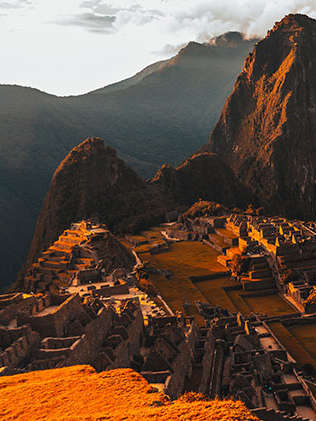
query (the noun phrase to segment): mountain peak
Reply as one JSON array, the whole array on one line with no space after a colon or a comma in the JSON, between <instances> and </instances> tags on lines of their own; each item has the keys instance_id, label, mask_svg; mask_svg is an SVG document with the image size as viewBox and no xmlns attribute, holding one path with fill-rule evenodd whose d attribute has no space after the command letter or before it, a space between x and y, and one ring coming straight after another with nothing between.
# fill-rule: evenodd
<instances>
[{"instance_id":1,"label":"mountain peak","mask_svg":"<svg viewBox=\"0 0 316 421\"><path fill-rule=\"evenodd\" d=\"M191 41L185 46L181 49L178 55L190 55L204 53L210 51L229 48L232 49L240 48L243 44L251 46L259 39L251 38L253 39L247 39L246 35L240 32L236 31L230 31L211 38L208 42L200 43L195 41Z\"/></svg>"},{"instance_id":2,"label":"mountain peak","mask_svg":"<svg viewBox=\"0 0 316 421\"><path fill-rule=\"evenodd\" d=\"M275 32L279 30L283 30L290 31L297 28L306 28L310 27L314 29L314 26L316 22L316 20L304 14L288 14L282 19L278 22L276 22L272 30L268 32L268 34L271 32Z\"/></svg>"},{"instance_id":3,"label":"mountain peak","mask_svg":"<svg viewBox=\"0 0 316 421\"><path fill-rule=\"evenodd\" d=\"M274 26L273 30L269 31L266 37L255 46L253 51L247 58L243 69L235 84L233 92L227 100L219 120L210 137L210 150L224 157L237 175L257 196L263 205L274 212L285 212L292 215L306 217L313 215L316 208L314 181L314 175L316 168L316 123L316 59L314 53L316 49L316 21L304 15L288 15Z\"/></svg>"},{"instance_id":4,"label":"mountain peak","mask_svg":"<svg viewBox=\"0 0 316 421\"><path fill-rule=\"evenodd\" d=\"M78 146L74 147L72 151L84 150L88 152L90 151L104 149L104 141L102 138L96 137L89 137L79 144ZM113 150L115 153L114 149Z\"/></svg>"},{"instance_id":5,"label":"mountain peak","mask_svg":"<svg viewBox=\"0 0 316 421\"><path fill-rule=\"evenodd\" d=\"M208 44L212 46L233 48L239 45L244 41L246 40L246 38L244 34L240 32L236 31L230 31L223 34L211 38Z\"/></svg>"},{"instance_id":6,"label":"mountain peak","mask_svg":"<svg viewBox=\"0 0 316 421\"><path fill-rule=\"evenodd\" d=\"M86 157L100 153L106 152L114 157L116 155L116 151L112 148L107 146L105 149L104 141L102 138L96 137L89 137L82 142L78 145L74 147L64 159L60 165L59 170L64 164L68 164L73 161L77 161Z\"/></svg>"}]
</instances>

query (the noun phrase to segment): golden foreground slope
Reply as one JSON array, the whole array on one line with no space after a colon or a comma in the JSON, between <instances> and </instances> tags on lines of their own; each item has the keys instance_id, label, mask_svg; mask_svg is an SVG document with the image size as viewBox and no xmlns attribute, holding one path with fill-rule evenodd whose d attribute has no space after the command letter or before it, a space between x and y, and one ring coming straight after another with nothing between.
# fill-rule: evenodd
<instances>
[{"instance_id":1,"label":"golden foreground slope","mask_svg":"<svg viewBox=\"0 0 316 421\"><path fill-rule=\"evenodd\" d=\"M162 393L151 393L152 389L142 376L130 369L121 369L97 373L89 366L75 366L66 368L33 372L25 374L5 377L0 378L0 420L59 420L169 420L252 421L259 420L250 414L242 403L229 401L200 401L188 402L190 395L186 395L175 402L170 402Z\"/></svg>"}]
</instances>

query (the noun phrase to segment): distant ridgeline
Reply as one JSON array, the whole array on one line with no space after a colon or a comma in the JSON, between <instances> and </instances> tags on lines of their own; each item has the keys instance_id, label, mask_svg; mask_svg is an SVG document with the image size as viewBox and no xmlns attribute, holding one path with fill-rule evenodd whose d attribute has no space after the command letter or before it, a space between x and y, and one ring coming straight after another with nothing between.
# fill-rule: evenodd
<instances>
[{"instance_id":1,"label":"distant ridgeline","mask_svg":"<svg viewBox=\"0 0 316 421\"><path fill-rule=\"evenodd\" d=\"M226 97L229 93L246 57L256 40L246 40L240 33L229 33L211 40L210 44L190 43L171 59L151 65L131 78L87 94L75 97L58 97L41 92L35 89L4 85L0 86L0 104L1 108L0 123L0 193L1 201L0 212L2 241L0 248L1 255L6 264L0 266L0 285L7 285L12 282L25 257L40 208L54 170L66 154L83 139L89 136L102 136L108 145L116 148L120 156L141 175L151 177L163 162L176 165L207 141L209 131L216 122Z\"/></svg>"},{"instance_id":2,"label":"distant ridgeline","mask_svg":"<svg viewBox=\"0 0 316 421\"><path fill-rule=\"evenodd\" d=\"M53 176L37 222L27 259L13 291L0 296L0 379L0 398L4 401L2 414L11 418L45 416L51 398L37 399L38 388L61 398L54 406L54 416L77 417L79 405L73 405L77 388L91 388L88 417L122 416L121 407L126 418L198 419L221 419L282 421L314 419L316 406L316 365L313 333L316 329L316 222L305 220L315 215L316 117L316 21L303 15L289 15L276 25L250 54L206 146L178 166L162 165L154 177L145 181L118 156L112 144L134 164L149 174L167 154L172 163L192 152L204 139L206 120L214 111L210 104L215 78L208 63L220 60L220 72L225 78L240 61L240 53L253 43L234 33L214 39L208 44L189 43L174 59L153 65L133 78L83 96L63 99L16 87L2 87L8 91L13 90L25 108L23 132L33 140L26 149L14 140L18 124L7 139L13 148L0 172L7 184L1 187L4 215L3 262L19 241L21 246L8 263L18 261L28 235L20 240L18 230L34 218L39 192L43 193L49 172L64 155ZM90 137L74 148L72 142L82 131L107 127L104 138ZM95 381L101 391L102 409L92 393ZM5 122L10 121L13 103L7 102ZM21 395L36 397L26 407ZM263 216L263 206L270 213L278 212L280 216ZM54 368L45 374L24 372ZM33 108L27 105L30 91L34 97ZM55 121L61 122L64 132L55 130ZM143 112L156 108L155 118ZM32 189L38 178L42 183L37 191ZM61 381L55 386L49 373ZM166 221L171 223L145 230ZM15 396L20 406L11 405ZM99 374L83 364L91 364ZM28 205L24 218L19 216ZM45 139L46 151L39 139ZM129 370L108 371L123 367ZM113 395L110 402L103 399Z\"/></svg>"},{"instance_id":3,"label":"distant ridgeline","mask_svg":"<svg viewBox=\"0 0 316 421\"><path fill-rule=\"evenodd\" d=\"M90 141L76 147L57 170L37 224L28 262L32 261L72 223L86 217L97 216L113 231L135 231L164 220L166 215L182 206L188 206L200 198L219 202L224 205L245 207L248 203L263 206L268 213L303 218L312 218L316 208L314 175L316 162L315 139L316 104L315 59L316 21L303 15L289 15L275 25L263 40L257 43L247 59L206 146L176 167L163 165L152 180L146 182L118 158L111 146L103 147L99 141ZM46 121L43 112L51 101L61 101L64 108L61 115L72 127L67 126L68 136L62 136L63 151L59 150L55 139L44 139L49 148L50 165L44 157L41 144L34 144L24 154L24 147L20 146L13 152L16 143L10 139L10 159L3 170L5 185L2 189L4 233L3 257L8 262L9 270L4 271L6 275L16 267L12 264L25 249L28 233L16 240L18 232L26 233L26 226L31 226L38 208L38 198L44 196L50 171L78 136L82 125L91 133L98 129L99 123L115 129L110 136L103 131L106 145L116 145L123 156L132 163L128 156L132 150L138 161L150 163L151 172L164 159L172 163L191 153L204 136L200 136L203 116L210 122L211 109L209 102L213 96L214 76L206 60L219 56L223 61L222 74L229 66L225 58L227 54L240 60L239 47L249 48L249 42L235 35L214 41L209 45L190 43L172 60L155 65L133 79L124 82L124 89L118 85L80 97L59 99L32 91L34 99L45 95L45 103L40 110L30 108L19 93L21 88L2 87L7 90L13 89L32 117L39 114L41 123ZM160 105L164 104L164 117L159 113L159 125L154 122L152 113L147 119L143 107L151 111L151 104L161 111ZM144 156L143 127L148 123L151 129L146 132L147 151ZM126 121L119 118L125 107L133 113ZM77 110L86 117L78 125L73 113ZM204 76L193 77L198 62ZM174 140L174 128L180 129L180 143ZM178 124L178 112L184 105L183 122ZM115 114L115 121L121 123L119 128L106 119ZM124 126L128 133L121 142L116 133L124 133ZM105 97L111 99L111 103L103 107ZM42 157L34 166L34 156ZM123 106L119 98L130 101ZM18 197L12 190L21 192ZM125 139L133 139L133 145ZM159 147L154 139L160 139ZM7 110L13 109L9 102ZM215 86L224 86L217 81ZM89 129L92 120L94 129ZM58 133L51 128L50 133Z\"/></svg>"}]
</instances>

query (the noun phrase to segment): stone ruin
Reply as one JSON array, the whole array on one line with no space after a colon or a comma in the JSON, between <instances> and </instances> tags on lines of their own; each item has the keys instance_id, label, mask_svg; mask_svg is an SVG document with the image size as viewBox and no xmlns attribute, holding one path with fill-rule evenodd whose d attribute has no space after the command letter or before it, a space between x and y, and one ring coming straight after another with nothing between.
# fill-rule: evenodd
<instances>
[{"instance_id":1,"label":"stone ruin","mask_svg":"<svg viewBox=\"0 0 316 421\"><path fill-rule=\"evenodd\" d=\"M14 298L14 303L4 305L0 295L1 308L0 317L1 328L0 333L1 347L0 360L1 366L6 367L5 372L26 371L59 367L77 364L90 364L98 370L120 367L129 367L133 355L137 354L143 338L143 318L138 301L130 300L123 304L119 311L110 305L106 305L96 298L83 299L77 294L61 296L45 295L33 295L25 296L21 294L18 302Z\"/></svg>"},{"instance_id":2,"label":"stone ruin","mask_svg":"<svg viewBox=\"0 0 316 421\"><path fill-rule=\"evenodd\" d=\"M278 322L285 327L316 324L316 236L315 225L297 220L290 221L280 217L268 217L245 214L228 214L223 216L200 216L195 218L182 216L178 221L167 228L169 238L201 241L216 249L220 254L217 260L237 282L235 287L225 287L244 290L240 296L261 296L267 294L278 294L291 305L294 311L290 314L272 317L264 314L254 314L245 319L238 313L232 314L222 308L203 303L196 303L198 311L205 321L205 326L199 329L195 358L192 368L199 376L199 381L195 381L197 374L191 378L191 384L196 385L195 390L206 394L211 397L223 398L232 396L236 399L240 399L263 420L315 419L316 403L316 377L300 366L277 339L269 327L269 322Z\"/></svg>"},{"instance_id":3,"label":"stone ruin","mask_svg":"<svg viewBox=\"0 0 316 421\"><path fill-rule=\"evenodd\" d=\"M200 384L197 390L213 398L218 397L222 399L230 397L243 401L261 420L300 420L307 419L306 414L314 418L315 399L293 360L289 360L287 352L274 336L267 324L258 317L254 316L247 319L240 314L228 314L226 310L210 306L209 314L216 313L217 317L211 318L207 328L203 328L203 349L201 358L202 372ZM207 309L200 306L199 310L205 313Z\"/></svg>"},{"instance_id":4,"label":"stone ruin","mask_svg":"<svg viewBox=\"0 0 316 421\"><path fill-rule=\"evenodd\" d=\"M78 284L87 282L92 279L96 282L100 281L108 271L115 277L115 271L129 269L135 264L133 255L122 246L116 238L109 232L105 226L89 220L84 220L78 223L73 223L70 229L65 230L53 244L46 250L42 252L37 260L27 270L24 276L24 290L30 292L52 292L56 293L59 289L68 287L72 284ZM112 253L110 260L107 252ZM112 246L115 250L107 250Z\"/></svg>"},{"instance_id":5,"label":"stone ruin","mask_svg":"<svg viewBox=\"0 0 316 421\"><path fill-rule=\"evenodd\" d=\"M39 277L30 279L29 288L43 288L42 293L17 293L0 296L0 354L1 374L6 375L33 370L61 367L76 364L90 364L99 371L122 367L130 367L138 371L152 384L153 388L163 391L173 400L186 391L201 392L212 398L232 397L244 401L253 412L263 420L273 421L304 420L315 415L316 403L313 391L316 386L316 379L300 371L296 363L269 328L269 321L279 321L286 326L308 323L302 312L273 318L266 315L251 315L246 318L238 313L231 313L225 309L203 303L196 303L197 308L204 321L204 325L197 325L192 317L177 316L149 317L145 325L139 299L118 299L119 294L128 294L127 285L119 282L122 273L118 271L113 285L88 286L88 294L69 293L66 287L56 292L47 287L47 280L44 269ZM254 290L260 292L279 290L287 293L302 304L312 295L316 277L312 261L314 253L314 240L310 229L300 222L286 223L281 219L276 218L269 220L247 215L232 215L228 217L213 217L193 219L170 226L168 234L174 238L178 236L206 242L223 253L219 258L227 269L222 274L232 273L235 254L240 256L240 269L235 274L245 292ZM66 267L72 274L65 284L81 286L101 281L97 256L92 263ZM298 279L286 283L280 276L285 264L290 264L286 268L299 267L304 280ZM84 258L81 241L71 248L72 260ZM75 232L80 227L76 225L71 228L69 238L63 244L78 236ZM222 230L230 230L233 235L223 238ZM310 315L309 323L315 322L316 316ZM112 294L116 296L115 300L106 301ZM46 267L41 262L41 270ZM84 226L85 231L92 228Z\"/></svg>"},{"instance_id":6,"label":"stone ruin","mask_svg":"<svg viewBox=\"0 0 316 421\"><path fill-rule=\"evenodd\" d=\"M79 364L89 364L99 371L117 368L131 367L140 372L149 381L173 398L177 398L184 392L187 379L191 376L192 364L192 350L195 327L193 320L187 320L180 317L151 317L146 328L138 299L124 299L117 301L115 305L101 300L98 296L81 297L77 294L35 294L17 294L0 296L0 358L1 376L36 370L62 367Z\"/></svg>"}]
</instances>

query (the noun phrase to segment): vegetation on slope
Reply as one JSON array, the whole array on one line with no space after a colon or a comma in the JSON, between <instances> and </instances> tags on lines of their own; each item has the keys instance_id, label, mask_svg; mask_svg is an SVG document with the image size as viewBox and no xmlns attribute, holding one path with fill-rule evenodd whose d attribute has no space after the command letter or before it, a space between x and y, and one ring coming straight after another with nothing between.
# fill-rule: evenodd
<instances>
[{"instance_id":1,"label":"vegetation on slope","mask_svg":"<svg viewBox=\"0 0 316 421\"><path fill-rule=\"evenodd\" d=\"M164 395L153 390L142 376L130 369L121 369L97 373L90 366L74 366L66 368L33 372L25 374L0 378L0 419L9 421L17 418L21 421L52 420L160 420L169 421L173 420L220 421L259 421L245 407L243 403L230 401L208 401L202 400L200 395L190 394L172 402Z\"/></svg>"}]
</instances>

